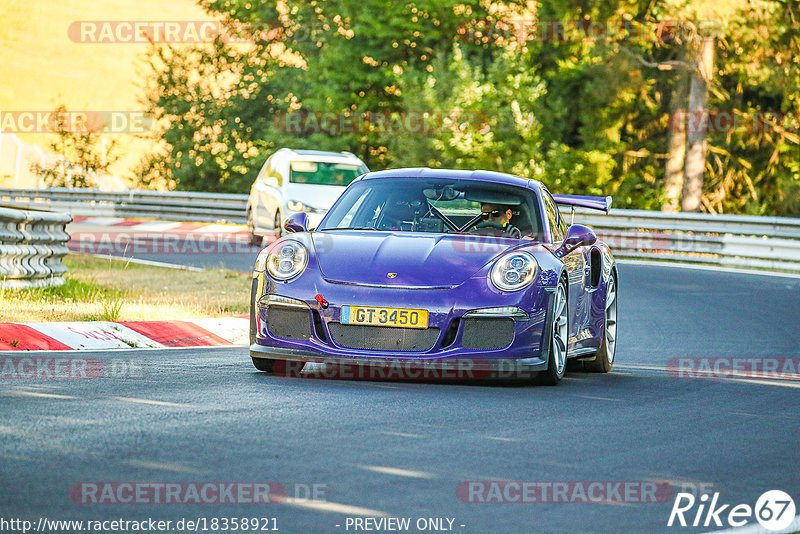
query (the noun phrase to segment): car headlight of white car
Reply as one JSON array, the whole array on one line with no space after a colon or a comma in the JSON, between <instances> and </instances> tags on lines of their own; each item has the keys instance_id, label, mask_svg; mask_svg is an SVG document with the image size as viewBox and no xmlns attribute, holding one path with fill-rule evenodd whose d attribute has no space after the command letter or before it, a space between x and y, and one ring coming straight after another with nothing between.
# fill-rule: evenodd
<instances>
[{"instance_id":1,"label":"car headlight of white car","mask_svg":"<svg viewBox=\"0 0 800 534\"><path fill-rule=\"evenodd\" d=\"M266 262L266 267L267 271L272 278L283 281L291 279L303 272L308 262L308 251L302 244L296 241L288 240L282 243L271 251L267 257Z\"/></svg>"},{"instance_id":2,"label":"car headlight of white car","mask_svg":"<svg viewBox=\"0 0 800 534\"><path fill-rule=\"evenodd\" d=\"M305 212L315 214L323 214L327 212L327 208L320 208L308 205L300 201L291 200L287 202L287 209L294 212Z\"/></svg>"},{"instance_id":3,"label":"car headlight of white car","mask_svg":"<svg viewBox=\"0 0 800 534\"><path fill-rule=\"evenodd\" d=\"M538 270L538 264L532 255L526 252L513 252L503 256L497 260L490 273L490 279L495 287L503 291L515 291L520 290L528 286L534 279Z\"/></svg>"},{"instance_id":4,"label":"car headlight of white car","mask_svg":"<svg viewBox=\"0 0 800 534\"><path fill-rule=\"evenodd\" d=\"M292 211L299 212L303 212L306 208L306 207L302 202L293 200L289 200L287 203L287 208Z\"/></svg>"}]
</instances>

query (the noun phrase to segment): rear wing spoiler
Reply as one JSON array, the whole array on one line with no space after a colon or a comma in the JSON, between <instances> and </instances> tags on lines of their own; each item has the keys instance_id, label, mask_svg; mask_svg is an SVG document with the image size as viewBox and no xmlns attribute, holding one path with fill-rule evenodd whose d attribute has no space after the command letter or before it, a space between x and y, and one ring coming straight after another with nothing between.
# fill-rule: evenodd
<instances>
[{"instance_id":1,"label":"rear wing spoiler","mask_svg":"<svg viewBox=\"0 0 800 534\"><path fill-rule=\"evenodd\" d=\"M612 196L603 197L570 195L552 195L553 198L557 205L562 205L592 209L603 211L607 214L612 204Z\"/></svg>"}]
</instances>

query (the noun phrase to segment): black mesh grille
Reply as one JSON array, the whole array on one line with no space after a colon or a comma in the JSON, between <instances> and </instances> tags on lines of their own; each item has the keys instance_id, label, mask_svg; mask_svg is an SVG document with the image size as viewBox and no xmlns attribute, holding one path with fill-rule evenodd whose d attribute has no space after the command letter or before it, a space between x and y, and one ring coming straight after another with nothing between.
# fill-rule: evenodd
<instances>
[{"instance_id":1,"label":"black mesh grille","mask_svg":"<svg viewBox=\"0 0 800 534\"><path fill-rule=\"evenodd\" d=\"M506 318L465 318L462 339L462 345L469 349L484 350L499 349L507 346L514 340L514 320Z\"/></svg>"},{"instance_id":2,"label":"black mesh grille","mask_svg":"<svg viewBox=\"0 0 800 534\"><path fill-rule=\"evenodd\" d=\"M288 339L302 340L311 338L311 322L309 310L276 306L269 306L267 314L267 327L272 336Z\"/></svg>"},{"instance_id":3,"label":"black mesh grille","mask_svg":"<svg viewBox=\"0 0 800 534\"><path fill-rule=\"evenodd\" d=\"M359 325L347 325L333 322L328 325L333 340L341 346L349 348L371 350L412 352L419 351L426 351L432 348L439 336L439 328L416 329Z\"/></svg>"}]
</instances>

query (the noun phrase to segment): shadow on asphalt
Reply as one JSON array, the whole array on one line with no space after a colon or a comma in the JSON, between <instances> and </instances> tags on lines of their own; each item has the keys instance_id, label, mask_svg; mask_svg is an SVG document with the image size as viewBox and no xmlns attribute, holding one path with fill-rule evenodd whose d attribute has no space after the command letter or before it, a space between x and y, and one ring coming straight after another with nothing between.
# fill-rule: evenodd
<instances>
[{"instance_id":1,"label":"shadow on asphalt","mask_svg":"<svg viewBox=\"0 0 800 534\"><path fill-rule=\"evenodd\" d=\"M556 386L543 385L536 382L536 378L487 378L458 380L454 379L417 379L373 378L369 377L355 378L326 377L320 375L283 377L254 370L249 376L258 379L265 379L271 382L277 381L287 383L312 383L316 382L346 384L344 383L356 384L360 383L393 385L412 384L446 386L465 386L481 388L516 388L520 389L529 388L549 390L574 387L576 383L589 386L596 385L607 388L611 385L618 386L623 386L636 381L638 377L625 374L615 374L613 370L607 374L602 374L586 372L567 372L561 382Z\"/></svg>"}]
</instances>

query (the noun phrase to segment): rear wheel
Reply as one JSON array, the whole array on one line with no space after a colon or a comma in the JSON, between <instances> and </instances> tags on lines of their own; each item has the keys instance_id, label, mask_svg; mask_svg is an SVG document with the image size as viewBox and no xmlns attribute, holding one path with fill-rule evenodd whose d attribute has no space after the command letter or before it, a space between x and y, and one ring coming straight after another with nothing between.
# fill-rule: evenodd
<instances>
[{"instance_id":1,"label":"rear wheel","mask_svg":"<svg viewBox=\"0 0 800 534\"><path fill-rule=\"evenodd\" d=\"M249 245L259 247L263 244L263 237L255 234L255 224L253 218L252 211L248 210L247 215L247 226L249 238Z\"/></svg>"},{"instance_id":2,"label":"rear wheel","mask_svg":"<svg viewBox=\"0 0 800 534\"><path fill-rule=\"evenodd\" d=\"M584 362L584 367L586 371L608 373L614 364L617 330L617 291L615 274L614 276L613 272L607 283L605 310L605 324L602 343L594 360Z\"/></svg>"},{"instance_id":3,"label":"rear wheel","mask_svg":"<svg viewBox=\"0 0 800 534\"><path fill-rule=\"evenodd\" d=\"M253 363L256 369L263 372L271 374L273 373L274 360L270 359L256 358L252 358Z\"/></svg>"},{"instance_id":4,"label":"rear wheel","mask_svg":"<svg viewBox=\"0 0 800 534\"><path fill-rule=\"evenodd\" d=\"M556 385L563 377L566 367L568 331L568 312L566 288L565 282L561 281L556 290L553 306L549 356L547 370L540 373L537 378L538 383L546 385Z\"/></svg>"}]
</instances>

